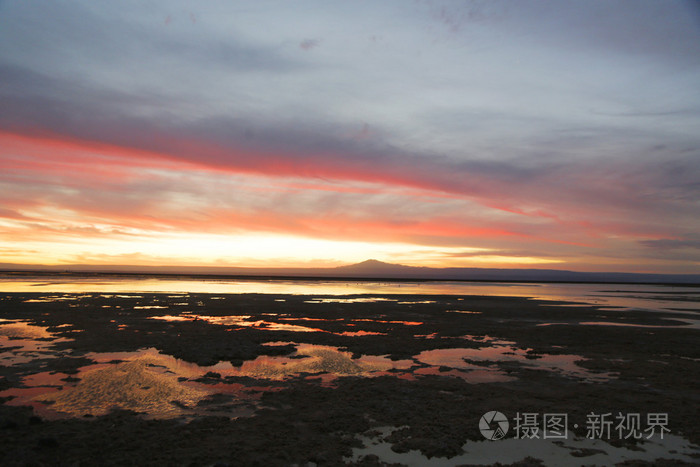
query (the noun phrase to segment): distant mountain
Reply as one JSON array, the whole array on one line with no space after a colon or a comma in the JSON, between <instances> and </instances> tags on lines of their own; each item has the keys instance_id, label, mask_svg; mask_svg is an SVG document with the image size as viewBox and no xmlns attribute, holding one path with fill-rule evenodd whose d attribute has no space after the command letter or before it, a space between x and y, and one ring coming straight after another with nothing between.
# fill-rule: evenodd
<instances>
[{"instance_id":1,"label":"distant mountain","mask_svg":"<svg viewBox=\"0 0 700 467\"><path fill-rule=\"evenodd\" d=\"M430 272L430 268L422 267L416 267L387 263L373 259L369 259L360 263L333 268L334 271L344 274L358 274L385 275L383 274L395 275L395 274L412 276L421 274L421 272L426 273Z\"/></svg>"},{"instance_id":2,"label":"distant mountain","mask_svg":"<svg viewBox=\"0 0 700 467\"><path fill-rule=\"evenodd\" d=\"M41 266L0 263L0 271L48 272L57 273L101 273L189 275L250 277L342 278L365 279L440 280L493 281L540 282L577 282L632 283L689 284L700 285L700 274L657 274L590 272L578 272L565 270L543 269L454 268L440 268L418 267L387 263L371 259L355 264L329 268L254 268L232 267L187 267L165 266L130 266L121 265L106 266L84 265Z\"/></svg>"}]
</instances>

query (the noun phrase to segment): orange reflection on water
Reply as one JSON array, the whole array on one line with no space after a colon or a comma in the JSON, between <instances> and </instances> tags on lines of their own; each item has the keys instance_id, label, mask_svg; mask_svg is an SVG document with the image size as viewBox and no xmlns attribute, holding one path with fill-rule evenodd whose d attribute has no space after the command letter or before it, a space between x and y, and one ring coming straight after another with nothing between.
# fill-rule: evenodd
<instances>
[{"instance_id":1,"label":"orange reflection on water","mask_svg":"<svg viewBox=\"0 0 700 467\"><path fill-rule=\"evenodd\" d=\"M55 338L53 333L49 332L47 327L34 325L22 320L10 320L0 319L0 364L6 366L28 363L38 358L53 358L57 355L50 350L54 343L65 342L71 341L71 339L65 338Z\"/></svg>"},{"instance_id":2,"label":"orange reflection on water","mask_svg":"<svg viewBox=\"0 0 700 467\"><path fill-rule=\"evenodd\" d=\"M203 367L162 354L151 348L134 352L90 353L85 356L97 363L81 368L78 374L73 377L74 382L66 381L66 375L62 373L45 372L27 376L22 381L25 388L13 388L0 393L3 397L12 396L16 398L10 401L10 405L31 405L40 413L50 418L55 418L65 414L74 416L91 415L103 415L115 408L133 410L157 418L169 418L191 413L196 409L197 403L214 392L214 388L205 384L179 380L199 378L209 371L232 370L231 364L227 362L210 367ZM241 385L228 385L226 392L241 392Z\"/></svg>"},{"instance_id":3,"label":"orange reflection on water","mask_svg":"<svg viewBox=\"0 0 700 467\"><path fill-rule=\"evenodd\" d=\"M348 331L336 333L333 334L335 334L343 336L352 336L354 337L359 336L380 335L387 335L386 333L369 331L365 331L359 330L361 331Z\"/></svg>"},{"instance_id":4,"label":"orange reflection on water","mask_svg":"<svg viewBox=\"0 0 700 467\"><path fill-rule=\"evenodd\" d=\"M425 324L422 322L409 321L393 320L370 319L363 318L358 318L356 319L352 319L352 321L359 322L370 322L390 324L400 324L410 326L416 326Z\"/></svg>"},{"instance_id":5,"label":"orange reflection on water","mask_svg":"<svg viewBox=\"0 0 700 467\"><path fill-rule=\"evenodd\" d=\"M155 413L164 418L180 415L183 410L170 402L175 401L184 406L192 406L207 395L208 391L188 386L180 382L174 373L155 371L153 366L162 365L162 360L152 355L147 355L130 361L86 372L81 375L81 380L75 387L43 396L43 400L54 401L51 409L76 415L84 414L101 415L108 413L113 408L127 409L139 412Z\"/></svg>"},{"instance_id":6,"label":"orange reflection on water","mask_svg":"<svg viewBox=\"0 0 700 467\"><path fill-rule=\"evenodd\" d=\"M692 310L700 310L700 292L693 287L634 284L615 285L611 284L462 282L456 281L432 282L393 282L389 281L357 282L350 279L341 281L321 280L307 280L213 279L183 276L179 278L150 276L134 277L108 276L69 276L61 277L56 275L16 276L0 274L0 292L96 293L107 294L121 293L160 292L179 294L195 293L230 294L254 293L271 294L320 295L400 294L441 295L474 295L528 297L540 300L574 302L598 306L667 310L679 307L679 298L683 299L682 306ZM347 298L353 302L379 300L373 297ZM342 298L338 303L349 303ZM383 296L383 300L394 300ZM329 300L321 298L314 300Z\"/></svg>"},{"instance_id":7,"label":"orange reflection on water","mask_svg":"<svg viewBox=\"0 0 700 467\"><path fill-rule=\"evenodd\" d=\"M380 372L395 368L400 369L410 368L414 364L412 360L393 361L385 357L377 356L362 356L358 358L353 358L351 353L341 351L334 347L308 344L298 344L296 353L291 357L279 357L261 356L251 361L247 361L239 368L234 370L233 375L246 376L277 380L291 376L306 373L329 373L335 376L370 376L374 373Z\"/></svg>"},{"instance_id":8,"label":"orange reflection on water","mask_svg":"<svg viewBox=\"0 0 700 467\"><path fill-rule=\"evenodd\" d=\"M316 298L309 300L304 301L304 303L363 303L388 302L395 302L396 300L387 298L375 297L361 297L357 298L349 298L345 299L337 298Z\"/></svg>"},{"instance_id":9,"label":"orange reflection on water","mask_svg":"<svg viewBox=\"0 0 700 467\"><path fill-rule=\"evenodd\" d=\"M48 331L46 327L31 325L28 322L19 320L8 320L0 319L0 336L11 338L25 338L29 339L46 338L52 337L52 334Z\"/></svg>"},{"instance_id":10,"label":"orange reflection on water","mask_svg":"<svg viewBox=\"0 0 700 467\"><path fill-rule=\"evenodd\" d=\"M151 319L155 319L169 321L196 321L201 320L212 324L233 326L250 327L267 330L274 331L309 332L326 332L324 330L297 325L260 320L250 321L251 316L213 316L188 314L179 316L166 315L162 316L152 316Z\"/></svg>"},{"instance_id":11,"label":"orange reflection on water","mask_svg":"<svg viewBox=\"0 0 700 467\"><path fill-rule=\"evenodd\" d=\"M349 336L386 335L386 333L360 330L354 331L336 332L294 324L289 324L263 320L249 320L253 316L248 315L232 316L213 316L189 314L184 314L179 316L167 315L150 317L150 319L162 320L176 322L193 322L201 320L213 324L232 326L250 327L262 330L273 331L310 332L320 332L338 335ZM280 320L325 322L323 321L344 321L344 319L331 319L300 317L301 318L289 318L281 317ZM424 323L420 322L398 321L387 321L368 319L353 320L356 321L362 321L388 323L402 324L407 325L420 325ZM354 326L354 324L348 322L347 326Z\"/></svg>"}]
</instances>

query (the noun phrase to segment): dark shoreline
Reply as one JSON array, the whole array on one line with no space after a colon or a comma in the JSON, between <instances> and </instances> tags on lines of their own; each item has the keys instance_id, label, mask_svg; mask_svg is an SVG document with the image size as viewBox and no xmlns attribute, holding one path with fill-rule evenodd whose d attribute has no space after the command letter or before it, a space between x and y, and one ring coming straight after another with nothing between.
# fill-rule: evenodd
<instances>
[{"instance_id":1,"label":"dark shoreline","mask_svg":"<svg viewBox=\"0 0 700 467\"><path fill-rule=\"evenodd\" d=\"M29 302L55 294L47 293L0 293L0 319L22 319L72 341L53 343L53 349L67 353L59 359L42 359L43 369L31 364L0 368L0 391L19 386L23 375L49 370L80 377L79 368L88 364L86 353L134 351L148 347L198 365L210 365L222 360L239 365L258 356L288 354L293 348L264 346L268 342L281 341L338 347L356 355L387 355L393 360L407 359L427 350L458 348L489 348L485 335L511 341L535 363L551 355L580 355L580 369L613 377L600 383L515 362L483 362L484 367L512 376L512 381L474 383L452 376L447 368L409 380L389 374L375 377L345 376L333 380L331 386L322 385L314 375L299 375L274 384L250 377L204 378L203 383L255 387L270 384L278 388L261 394L254 416L232 419L218 415L187 420L151 420L123 409L108 415L51 420L34 416L29 408L0 404L0 465L215 465L289 465L313 462L319 465L342 465L359 442L357 436L382 426L406 427L388 439L399 452L417 448L426 456L453 456L459 454L466 440L481 440L477 421L486 411L499 410L511 417L517 412L566 412L572 420L584 420L587 412L668 412L670 431L700 445L700 430L693 407L700 407L700 349L697 344L700 330L664 327L677 324L684 313L656 313L640 310L618 314L593 306L566 307L566 302L547 302L518 297L370 294L344 296L263 294L174 294L141 292L117 294L59 294L76 300ZM212 324L205 320L163 321L151 317L185 313L213 316L245 316L249 320L317 327L319 332L276 331L263 327ZM661 327L569 326L537 326L547 322L572 323L603 320ZM339 332L359 328L384 334L346 337ZM337 299L378 297L395 301L341 303ZM379 465L376 459L366 458L357 465ZM188 306L175 305L186 295ZM307 303L312 298L336 301ZM445 313L452 308L470 313ZM615 440L618 444L629 445L629 440ZM146 310L139 306L166 306ZM406 325L401 321L422 323ZM581 436L585 431L571 430Z\"/></svg>"}]
</instances>

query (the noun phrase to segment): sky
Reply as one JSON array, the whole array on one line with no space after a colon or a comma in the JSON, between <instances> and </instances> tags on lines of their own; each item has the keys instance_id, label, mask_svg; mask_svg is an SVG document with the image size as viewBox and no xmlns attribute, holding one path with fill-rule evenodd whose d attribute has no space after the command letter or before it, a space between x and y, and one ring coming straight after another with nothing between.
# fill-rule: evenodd
<instances>
[{"instance_id":1,"label":"sky","mask_svg":"<svg viewBox=\"0 0 700 467\"><path fill-rule=\"evenodd\" d=\"M122 265L331 267L370 259L416 266L526 268L692 274L700 269L700 2L671 0L365 1L51 1L0 1L0 263Z\"/></svg>"}]
</instances>

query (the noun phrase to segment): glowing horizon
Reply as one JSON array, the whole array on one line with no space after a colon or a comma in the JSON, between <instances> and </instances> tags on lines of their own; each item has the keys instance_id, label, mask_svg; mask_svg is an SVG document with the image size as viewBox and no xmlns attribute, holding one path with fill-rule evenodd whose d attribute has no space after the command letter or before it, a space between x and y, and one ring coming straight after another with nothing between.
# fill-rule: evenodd
<instances>
[{"instance_id":1,"label":"glowing horizon","mask_svg":"<svg viewBox=\"0 0 700 467\"><path fill-rule=\"evenodd\" d=\"M372 259L414 266L455 267L554 268L584 271L693 273L700 265L699 169L700 129L700 27L690 2L641 1L632 24L623 2L557 2L421 3L385 2L362 8L332 2L300 12L284 2L244 7L231 2L212 2L203 7L155 0L149 9L78 2L65 6L4 2L0 10L0 263L43 265L221 266L244 267L332 267Z\"/></svg>"}]
</instances>

